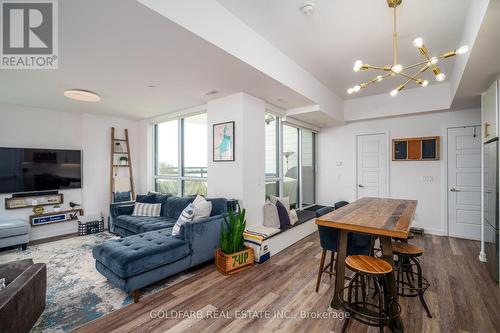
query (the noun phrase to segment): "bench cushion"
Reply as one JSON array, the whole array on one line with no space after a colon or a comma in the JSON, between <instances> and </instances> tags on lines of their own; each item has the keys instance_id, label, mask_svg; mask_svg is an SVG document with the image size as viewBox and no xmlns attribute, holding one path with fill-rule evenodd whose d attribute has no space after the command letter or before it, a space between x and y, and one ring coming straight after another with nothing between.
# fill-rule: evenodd
<instances>
[{"instance_id":1,"label":"bench cushion","mask_svg":"<svg viewBox=\"0 0 500 333\"><path fill-rule=\"evenodd\" d=\"M170 236L171 229L153 231L120 239L108 241L93 248L93 257L99 262L120 277L125 279L147 271L179 260L189 255L190 251L189 244L182 239Z\"/></svg>"},{"instance_id":2,"label":"bench cushion","mask_svg":"<svg viewBox=\"0 0 500 333\"><path fill-rule=\"evenodd\" d=\"M7 220L5 221L0 221L0 238L3 238L29 234L30 228L30 226L26 221L22 220Z\"/></svg>"},{"instance_id":3,"label":"bench cushion","mask_svg":"<svg viewBox=\"0 0 500 333\"><path fill-rule=\"evenodd\" d=\"M171 227L176 224L176 219L164 217L139 217L127 215L121 215L116 217L114 223L117 226L121 228L126 229L136 234L151 231L163 229Z\"/></svg>"}]
</instances>

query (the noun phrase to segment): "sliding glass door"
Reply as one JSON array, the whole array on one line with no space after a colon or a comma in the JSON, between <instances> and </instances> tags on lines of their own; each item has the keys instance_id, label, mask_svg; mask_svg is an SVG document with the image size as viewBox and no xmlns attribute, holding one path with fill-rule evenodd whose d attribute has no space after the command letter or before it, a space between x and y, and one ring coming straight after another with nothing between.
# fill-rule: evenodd
<instances>
[{"instance_id":1,"label":"sliding glass door","mask_svg":"<svg viewBox=\"0 0 500 333\"><path fill-rule=\"evenodd\" d=\"M302 208L315 204L315 193L316 189L315 182L315 158L316 160L315 151L315 133L309 130L301 129L301 172L300 176L301 184L300 188Z\"/></svg>"},{"instance_id":2,"label":"sliding glass door","mask_svg":"<svg viewBox=\"0 0 500 333\"><path fill-rule=\"evenodd\" d=\"M299 129L288 125L283 125L283 163L282 161L283 169L283 196L288 196L290 199L290 206L293 208L299 208L299 174Z\"/></svg>"}]
</instances>

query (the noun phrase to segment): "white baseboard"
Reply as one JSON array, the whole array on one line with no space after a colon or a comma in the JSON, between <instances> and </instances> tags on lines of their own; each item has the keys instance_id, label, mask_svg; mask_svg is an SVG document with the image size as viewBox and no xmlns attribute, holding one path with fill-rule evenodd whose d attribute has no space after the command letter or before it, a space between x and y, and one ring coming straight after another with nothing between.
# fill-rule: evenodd
<instances>
[{"instance_id":1,"label":"white baseboard","mask_svg":"<svg viewBox=\"0 0 500 333\"><path fill-rule=\"evenodd\" d=\"M315 219L312 219L288 230L272 237L268 241L271 256L273 256L306 237L318 230L315 223Z\"/></svg>"}]
</instances>

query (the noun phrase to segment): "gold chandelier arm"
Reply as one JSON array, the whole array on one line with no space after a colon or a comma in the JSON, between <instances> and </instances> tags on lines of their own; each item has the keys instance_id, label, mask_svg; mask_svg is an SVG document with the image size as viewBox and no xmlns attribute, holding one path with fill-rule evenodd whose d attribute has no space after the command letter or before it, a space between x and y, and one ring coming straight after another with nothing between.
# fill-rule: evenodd
<instances>
[{"instance_id":1,"label":"gold chandelier arm","mask_svg":"<svg viewBox=\"0 0 500 333\"><path fill-rule=\"evenodd\" d=\"M429 59L427 60L413 64L403 68L403 70L407 70L416 67L426 64L429 64L431 59ZM443 56L435 57L435 59L440 60L446 57L443 55L441 55Z\"/></svg>"},{"instance_id":2,"label":"gold chandelier arm","mask_svg":"<svg viewBox=\"0 0 500 333\"><path fill-rule=\"evenodd\" d=\"M373 83L381 81L392 74L393 73L389 73L384 75L379 75L373 78L372 79L365 82L359 84L359 86L363 89L367 87L369 85Z\"/></svg>"},{"instance_id":3,"label":"gold chandelier arm","mask_svg":"<svg viewBox=\"0 0 500 333\"><path fill-rule=\"evenodd\" d=\"M420 79L416 77L430 68L430 66L428 63L417 72L413 75L409 75L402 72L398 74L409 79L402 85L405 86L411 81L415 81L418 84L422 85L423 83L424 82Z\"/></svg>"},{"instance_id":4,"label":"gold chandelier arm","mask_svg":"<svg viewBox=\"0 0 500 333\"><path fill-rule=\"evenodd\" d=\"M394 65L398 64L398 45L397 26L397 6L394 6L394 21L393 40L393 47L394 61Z\"/></svg>"},{"instance_id":5,"label":"gold chandelier arm","mask_svg":"<svg viewBox=\"0 0 500 333\"><path fill-rule=\"evenodd\" d=\"M414 80L412 81L418 82L418 78L417 80L416 76L419 76L417 75L421 73L419 72L413 76L409 75L405 73L402 72L398 74L409 79L409 81Z\"/></svg>"}]
</instances>

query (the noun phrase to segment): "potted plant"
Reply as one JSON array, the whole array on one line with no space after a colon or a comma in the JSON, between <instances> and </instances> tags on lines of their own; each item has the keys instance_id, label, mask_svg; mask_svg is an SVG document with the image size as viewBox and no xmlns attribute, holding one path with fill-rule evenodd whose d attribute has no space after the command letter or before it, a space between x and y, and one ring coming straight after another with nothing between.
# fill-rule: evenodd
<instances>
[{"instance_id":1,"label":"potted plant","mask_svg":"<svg viewBox=\"0 0 500 333\"><path fill-rule=\"evenodd\" d=\"M128 158L125 156L121 156L119 160L121 165L127 165L128 163Z\"/></svg>"},{"instance_id":2,"label":"potted plant","mask_svg":"<svg viewBox=\"0 0 500 333\"><path fill-rule=\"evenodd\" d=\"M53 210L54 212L58 212L61 211L61 206L58 204L57 204L53 206Z\"/></svg>"},{"instance_id":3,"label":"potted plant","mask_svg":"<svg viewBox=\"0 0 500 333\"><path fill-rule=\"evenodd\" d=\"M220 248L217 249L215 258L218 271L225 275L230 275L250 267L254 261L253 249L244 245L243 233L245 230L246 223L245 216L245 209L244 209L235 213L231 210L229 212L229 222L225 216L225 225L223 224L221 228L221 233Z\"/></svg>"}]
</instances>

